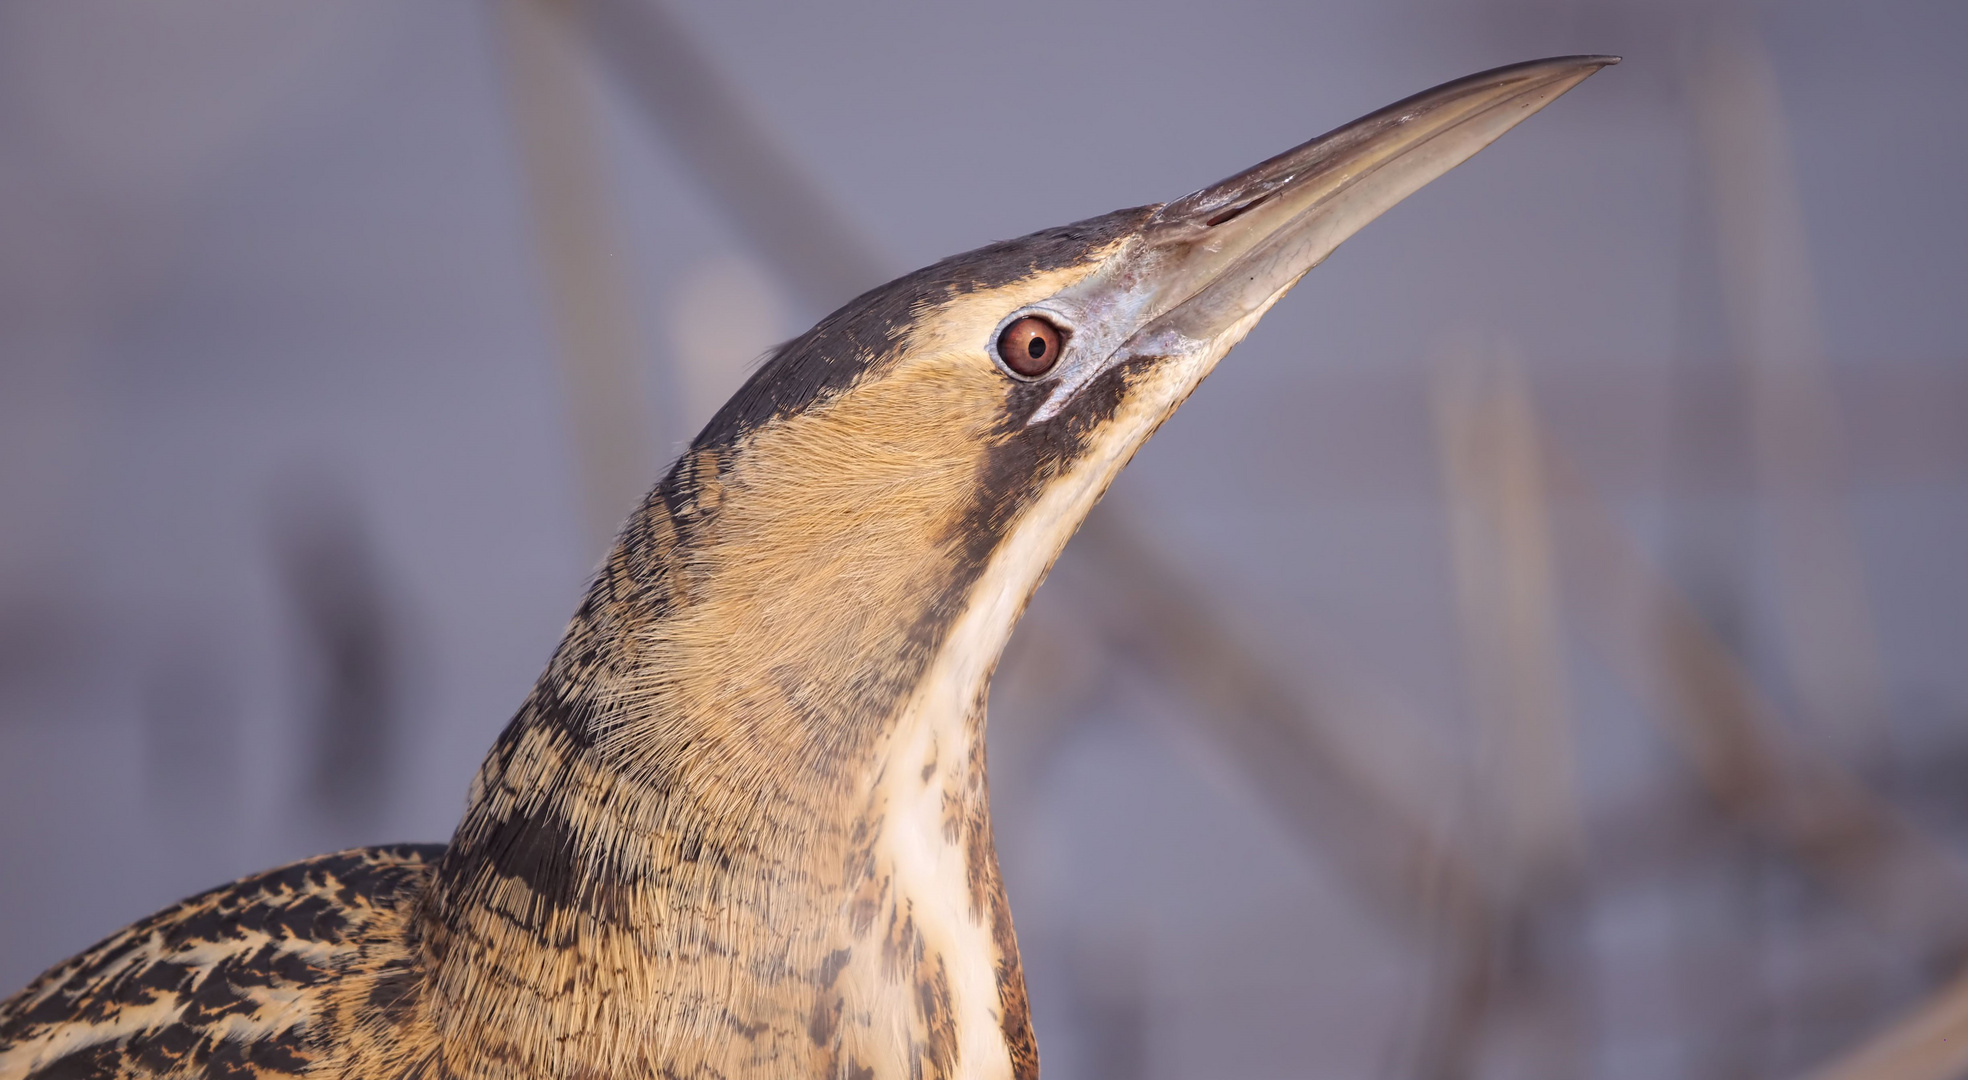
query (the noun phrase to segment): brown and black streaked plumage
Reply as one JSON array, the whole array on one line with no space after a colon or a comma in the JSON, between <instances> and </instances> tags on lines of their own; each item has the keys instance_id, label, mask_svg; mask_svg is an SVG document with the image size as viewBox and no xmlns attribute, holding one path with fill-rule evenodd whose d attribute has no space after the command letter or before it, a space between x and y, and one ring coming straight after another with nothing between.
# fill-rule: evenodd
<instances>
[{"instance_id":1,"label":"brown and black streaked plumage","mask_svg":"<svg viewBox=\"0 0 1968 1080\"><path fill-rule=\"evenodd\" d=\"M196 896L108 939L0 1004L0 1080L96 1077L571 1078L1034 1078L1038 1071L1018 953L994 854L982 754L986 687L1006 637L1054 557L1125 462L1281 294L1362 225L1611 60L1580 56L1499 69L1416 96L1196 194L981 248L870 291L782 348L717 416L630 521L538 683L486 758L449 846L364 849L311 859Z\"/></svg>"}]
</instances>

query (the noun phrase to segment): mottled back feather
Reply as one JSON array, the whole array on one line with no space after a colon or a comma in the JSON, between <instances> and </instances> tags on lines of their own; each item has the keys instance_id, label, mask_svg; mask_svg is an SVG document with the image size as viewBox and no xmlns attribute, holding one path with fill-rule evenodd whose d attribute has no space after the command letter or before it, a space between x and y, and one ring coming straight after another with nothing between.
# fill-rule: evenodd
<instances>
[{"instance_id":1,"label":"mottled back feather","mask_svg":"<svg viewBox=\"0 0 1968 1080\"><path fill-rule=\"evenodd\" d=\"M352 850L321 856L257 874L192 897L118 932L0 1003L0 1078L30 1080L191 1077L248 1078L299 1076L323 1055L322 988L339 978L382 922L420 894L442 846L404 846Z\"/></svg>"}]
</instances>

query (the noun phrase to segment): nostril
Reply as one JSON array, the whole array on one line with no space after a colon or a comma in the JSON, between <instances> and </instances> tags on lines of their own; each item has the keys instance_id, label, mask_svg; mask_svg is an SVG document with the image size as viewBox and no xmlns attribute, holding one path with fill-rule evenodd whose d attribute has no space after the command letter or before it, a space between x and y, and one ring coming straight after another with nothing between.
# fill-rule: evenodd
<instances>
[{"instance_id":1,"label":"nostril","mask_svg":"<svg viewBox=\"0 0 1968 1080\"><path fill-rule=\"evenodd\" d=\"M1205 223L1207 227L1214 227L1231 221L1268 201L1279 193L1275 188L1251 200L1231 207L1207 219Z\"/></svg>"}]
</instances>

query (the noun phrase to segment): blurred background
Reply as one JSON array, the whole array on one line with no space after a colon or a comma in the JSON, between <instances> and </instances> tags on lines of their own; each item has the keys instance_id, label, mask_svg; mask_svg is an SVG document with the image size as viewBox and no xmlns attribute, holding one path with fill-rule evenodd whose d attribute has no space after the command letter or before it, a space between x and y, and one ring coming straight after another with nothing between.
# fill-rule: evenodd
<instances>
[{"instance_id":1,"label":"blurred background","mask_svg":"<svg viewBox=\"0 0 1968 1080\"><path fill-rule=\"evenodd\" d=\"M448 837L479 759L543 665L615 525L763 351L870 284L976 244L1188 191L1407 94L1482 68L1555 53L1618 52L1627 58L1357 236L1278 308L1132 466L1037 598L993 694L991 753L998 833L1048 1078L1481 1077L1956 1077L1968 1067L1968 222L1968 6L1949 1L1437 0L796 4L772 0L292 1L0 3L0 993L132 919L235 875L339 846Z\"/></svg>"}]
</instances>

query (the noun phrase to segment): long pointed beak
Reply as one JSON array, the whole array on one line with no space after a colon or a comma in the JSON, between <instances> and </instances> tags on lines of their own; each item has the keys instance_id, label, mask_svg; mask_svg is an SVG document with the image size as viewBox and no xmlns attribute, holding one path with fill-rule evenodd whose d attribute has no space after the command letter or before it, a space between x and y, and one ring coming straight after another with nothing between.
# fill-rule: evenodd
<instances>
[{"instance_id":1,"label":"long pointed beak","mask_svg":"<svg viewBox=\"0 0 1968 1080\"><path fill-rule=\"evenodd\" d=\"M1619 62L1614 56L1568 56L1521 63L1472 75L1412 96L1301 145L1248 170L1163 206L1145 225L1137 280L1147 282L1154 295L1142 306L1152 314L1121 351L1145 353L1213 341L1250 322L1356 231L1409 195L1462 162L1604 66Z\"/></svg>"}]
</instances>

